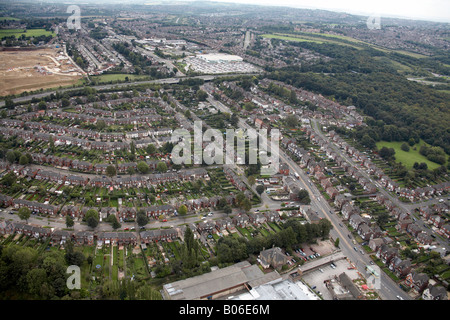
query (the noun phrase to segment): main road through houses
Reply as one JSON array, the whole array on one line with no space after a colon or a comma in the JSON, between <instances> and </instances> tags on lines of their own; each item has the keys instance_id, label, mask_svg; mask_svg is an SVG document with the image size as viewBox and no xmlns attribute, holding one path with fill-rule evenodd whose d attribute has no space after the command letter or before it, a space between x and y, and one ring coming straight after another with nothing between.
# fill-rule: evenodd
<instances>
[{"instance_id":1,"label":"main road through houses","mask_svg":"<svg viewBox=\"0 0 450 320\"><path fill-rule=\"evenodd\" d=\"M438 199L429 200L421 203L412 204L408 204L404 203L390 193L381 186L378 181L374 180L370 175L357 164L344 152L337 146L329 140L327 136L320 130L319 125L317 120L311 119L312 127L317 134L324 140L329 142L329 144L334 151L352 166L358 170L362 175L372 183L377 186L379 192L386 196L397 206L401 208L406 212L408 212L414 215L414 209L419 206L427 206L438 202ZM445 249L446 251L450 250L450 247L447 240L440 239L439 237L435 237L435 241L437 241L440 247ZM416 218L416 223L420 226L422 230L430 235L434 233L432 230L424 226L424 222L420 219Z\"/></svg>"},{"instance_id":2,"label":"main road through houses","mask_svg":"<svg viewBox=\"0 0 450 320\"><path fill-rule=\"evenodd\" d=\"M307 190L311 197L311 208L317 212L319 217L326 218L332 223L333 228L330 234L333 239L339 238L340 242L339 246L348 259L353 262L360 273L368 276L365 270L366 266L370 264L371 258L362 253L362 248L355 244L349 238L350 233L346 227L342 224L340 219L333 212L333 210L327 202L321 195L319 191L295 161L294 161L281 150L277 151L273 150L271 155L279 156L279 159L286 163L289 167L291 172L296 172L299 176L298 184L300 188ZM392 279L383 272L380 272L380 286L379 291L381 298L389 300L396 300L398 295L405 299L411 299ZM244 120L240 119L239 126L244 129L249 129L250 127Z\"/></svg>"},{"instance_id":3,"label":"main road through houses","mask_svg":"<svg viewBox=\"0 0 450 320\"><path fill-rule=\"evenodd\" d=\"M205 81L209 81L219 77L231 77L238 76L255 75L255 73L246 73L244 74L233 74L211 75L204 75L188 77L178 77L168 78L153 80L140 81L120 83L116 84L110 84L91 86L90 87L98 90L102 90L116 88L125 88L129 86L139 85L144 84L173 84L177 83L182 80L189 79L201 79ZM72 87L68 88L64 88L51 90L45 92L16 97L13 100L14 103L30 101L34 98L35 99L42 99L46 97L56 93L57 91L61 93L82 89L84 87ZM5 106L5 102L4 101L0 101L0 108Z\"/></svg>"}]
</instances>

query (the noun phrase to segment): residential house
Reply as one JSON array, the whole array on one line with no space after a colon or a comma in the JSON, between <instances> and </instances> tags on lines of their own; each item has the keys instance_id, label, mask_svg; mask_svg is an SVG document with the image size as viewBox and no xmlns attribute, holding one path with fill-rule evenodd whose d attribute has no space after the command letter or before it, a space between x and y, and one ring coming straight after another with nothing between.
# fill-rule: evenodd
<instances>
[{"instance_id":1,"label":"residential house","mask_svg":"<svg viewBox=\"0 0 450 320\"><path fill-rule=\"evenodd\" d=\"M407 276L405 280L405 284L420 293L428 286L429 281L429 277L424 273L419 273L413 270Z\"/></svg>"},{"instance_id":2,"label":"residential house","mask_svg":"<svg viewBox=\"0 0 450 320\"><path fill-rule=\"evenodd\" d=\"M448 300L448 293L445 287L441 286L429 285L423 292L422 296L423 300Z\"/></svg>"},{"instance_id":3,"label":"residential house","mask_svg":"<svg viewBox=\"0 0 450 320\"><path fill-rule=\"evenodd\" d=\"M349 223L352 227L354 230L358 230L358 228L360 224L365 223L365 220L358 214L353 214L349 219Z\"/></svg>"},{"instance_id":4,"label":"residential house","mask_svg":"<svg viewBox=\"0 0 450 320\"><path fill-rule=\"evenodd\" d=\"M258 255L258 260L263 268L266 269L270 267L276 269L280 268L289 261L289 258L282 252L281 248L277 247L273 247L275 248L268 249L260 252L259 257Z\"/></svg>"},{"instance_id":5,"label":"residential house","mask_svg":"<svg viewBox=\"0 0 450 320\"><path fill-rule=\"evenodd\" d=\"M377 258L381 259L384 264L389 264L392 259L396 256L398 256L398 249L393 247L391 247L386 244L382 245L381 245L376 254Z\"/></svg>"}]
</instances>

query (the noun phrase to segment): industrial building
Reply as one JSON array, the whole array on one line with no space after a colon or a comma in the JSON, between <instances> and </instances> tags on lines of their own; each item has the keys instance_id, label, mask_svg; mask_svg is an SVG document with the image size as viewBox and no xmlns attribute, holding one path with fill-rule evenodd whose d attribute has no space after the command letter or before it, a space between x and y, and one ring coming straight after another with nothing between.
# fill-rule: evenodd
<instances>
[{"instance_id":1,"label":"industrial building","mask_svg":"<svg viewBox=\"0 0 450 320\"><path fill-rule=\"evenodd\" d=\"M274 271L269 273L264 274L257 265L251 265L247 260L228 267L220 269L201 275L167 284L163 286L162 294L164 299L169 300L206 300L216 299L244 290L250 291L254 288L262 285L280 281L281 277L278 272Z\"/></svg>"}]
</instances>

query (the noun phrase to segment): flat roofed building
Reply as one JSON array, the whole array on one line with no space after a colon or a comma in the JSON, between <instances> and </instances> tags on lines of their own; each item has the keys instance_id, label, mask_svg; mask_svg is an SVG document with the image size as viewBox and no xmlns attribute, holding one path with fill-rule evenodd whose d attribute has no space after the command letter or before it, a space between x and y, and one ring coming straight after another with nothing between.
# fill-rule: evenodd
<instances>
[{"instance_id":1,"label":"flat roofed building","mask_svg":"<svg viewBox=\"0 0 450 320\"><path fill-rule=\"evenodd\" d=\"M220 63L239 62L243 62L243 58L239 57L241 56L218 53L212 53L208 54L203 54L197 55L197 58L199 58L208 62L213 63Z\"/></svg>"},{"instance_id":2,"label":"flat roofed building","mask_svg":"<svg viewBox=\"0 0 450 320\"><path fill-rule=\"evenodd\" d=\"M254 285L260 285L281 278L277 272L272 272L268 274L264 274L257 265L251 265L247 260L234 265L220 269L201 275L167 284L163 286L163 297L168 300L192 300L215 299L245 289Z\"/></svg>"}]
</instances>

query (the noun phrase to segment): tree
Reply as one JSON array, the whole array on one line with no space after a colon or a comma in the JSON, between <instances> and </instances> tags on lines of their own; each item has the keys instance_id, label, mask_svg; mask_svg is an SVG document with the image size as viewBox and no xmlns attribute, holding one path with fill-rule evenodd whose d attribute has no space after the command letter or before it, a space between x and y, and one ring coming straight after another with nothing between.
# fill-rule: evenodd
<instances>
[{"instance_id":1,"label":"tree","mask_svg":"<svg viewBox=\"0 0 450 320\"><path fill-rule=\"evenodd\" d=\"M290 93L289 102L292 104L297 104L298 102L297 96L295 91L293 90L292 89Z\"/></svg>"},{"instance_id":2,"label":"tree","mask_svg":"<svg viewBox=\"0 0 450 320\"><path fill-rule=\"evenodd\" d=\"M253 176L249 176L248 179L248 183L251 185L249 186L253 186L256 182L256 180L255 176L251 175Z\"/></svg>"},{"instance_id":3,"label":"tree","mask_svg":"<svg viewBox=\"0 0 450 320\"><path fill-rule=\"evenodd\" d=\"M69 215L66 215L66 220L65 218L67 228L72 228L74 226L74 222L73 218Z\"/></svg>"},{"instance_id":4,"label":"tree","mask_svg":"<svg viewBox=\"0 0 450 320\"><path fill-rule=\"evenodd\" d=\"M41 110L45 110L47 109L47 105L46 105L45 101L40 101L38 105L38 109Z\"/></svg>"},{"instance_id":5,"label":"tree","mask_svg":"<svg viewBox=\"0 0 450 320\"><path fill-rule=\"evenodd\" d=\"M265 188L264 189L264 185L260 184L259 183L256 187L256 192L260 195L264 192Z\"/></svg>"},{"instance_id":6,"label":"tree","mask_svg":"<svg viewBox=\"0 0 450 320\"><path fill-rule=\"evenodd\" d=\"M166 163L161 161L162 162L158 162L157 167L156 166L157 171L162 173L167 171L168 167L167 169L167 165Z\"/></svg>"},{"instance_id":7,"label":"tree","mask_svg":"<svg viewBox=\"0 0 450 320\"><path fill-rule=\"evenodd\" d=\"M395 149L393 148L382 147L380 151L379 150L379 155L383 158L387 160L392 159L395 154Z\"/></svg>"},{"instance_id":8,"label":"tree","mask_svg":"<svg viewBox=\"0 0 450 320\"><path fill-rule=\"evenodd\" d=\"M178 212L181 216L182 214L183 216L187 214L188 210L186 206L187 205L182 205L178 208Z\"/></svg>"},{"instance_id":9,"label":"tree","mask_svg":"<svg viewBox=\"0 0 450 320\"><path fill-rule=\"evenodd\" d=\"M68 107L70 106L70 102L69 99L65 98L64 97L61 101L62 106L63 108Z\"/></svg>"},{"instance_id":10,"label":"tree","mask_svg":"<svg viewBox=\"0 0 450 320\"><path fill-rule=\"evenodd\" d=\"M149 221L149 220L144 210L139 210L137 214L137 216L136 220L138 225L141 226L141 227L146 225Z\"/></svg>"},{"instance_id":11,"label":"tree","mask_svg":"<svg viewBox=\"0 0 450 320\"><path fill-rule=\"evenodd\" d=\"M93 217L90 217L86 219L87 223L88 226L92 228L96 228L98 225L99 221Z\"/></svg>"},{"instance_id":12,"label":"tree","mask_svg":"<svg viewBox=\"0 0 450 320\"><path fill-rule=\"evenodd\" d=\"M408 144L406 143L402 143L401 147L401 151L402 150L406 152L409 152L410 148Z\"/></svg>"},{"instance_id":13,"label":"tree","mask_svg":"<svg viewBox=\"0 0 450 320\"><path fill-rule=\"evenodd\" d=\"M335 247L339 247L339 245L340 239L338 238L336 238L335 243L334 242Z\"/></svg>"},{"instance_id":14,"label":"tree","mask_svg":"<svg viewBox=\"0 0 450 320\"><path fill-rule=\"evenodd\" d=\"M249 199L247 198L246 198L240 203L240 207L246 211L249 211L252 207L252 205Z\"/></svg>"},{"instance_id":15,"label":"tree","mask_svg":"<svg viewBox=\"0 0 450 320\"><path fill-rule=\"evenodd\" d=\"M5 107L8 109L14 109L14 103L12 98L11 97L7 97L6 99L5 97Z\"/></svg>"},{"instance_id":16,"label":"tree","mask_svg":"<svg viewBox=\"0 0 450 320\"><path fill-rule=\"evenodd\" d=\"M13 150L9 150L6 154L6 158L8 162L13 163L16 161L16 155L14 151Z\"/></svg>"},{"instance_id":17,"label":"tree","mask_svg":"<svg viewBox=\"0 0 450 320\"><path fill-rule=\"evenodd\" d=\"M21 165L25 165L29 164L29 159L26 155L22 155L19 160L19 164Z\"/></svg>"},{"instance_id":18,"label":"tree","mask_svg":"<svg viewBox=\"0 0 450 320\"><path fill-rule=\"evenodd\" d=\"M106 122L103 120L98 120L96 124L97 130L99 131L103 130L106 126Z\"/></svg>"},{"instance_id":19,"label":"tree","mask_svg":"<svg viewBox=\"0 0 450 320\"><path fill-rule=\"evenodd\" d=\"M134 141L132 141L130 145L131 159L132 160L134 161L135 159L136 149Z\"/></svg>"},{"instance_id":20,"label":"tree","mask_svg":"<svg viewBox=\"0 0 450 320\"><path fill-rule=\"evenodd\" d=\"M106 171L106 175L109 175L107 176L112 177L116 175L117 171L116 172L116 167L113 165L109 165L108 167L107 165Z\"/></svg>"},{"instance_id":21,"label":"tree","mask_svg":"<svg viewBox=\"0 0 450 320\"><path fill-rule=\"evenodd\" d=\"M111 215L115 218L111 219L113 220L112 223L112 228L115 230L121 228L121 225L119 221L118 221L116 216L115 215Z\"/></svg>"},{"instance_id":22,"label":"tree","mask_svg":"<svg viewBox=\"0 0 450 320\"><path fill-rule=\"evenodd\" d=\"M87 211L85 215L85 219L89 227L93 228L97 227L97 226L99 222L99 216L98 211L95 210L95 209L91 209Z\"/></svg>"},{"instance_id":23,"label":"tree","mask_svg":"<svg viewBox=\"0 0 450 320\"><path fill-rule=\"evenodd\" d=\"M31 212L29 208L25 207L21 207L18 212L18 215L21 220L26 220L26 223L29 218L30 218Z\"/></svg>"},{"instance_id":24,"label":"tree","mask_svg":"<svg viewBox=\"0 0 450 320\"><path fill-rule=\"evenodd\" d=\"M50 137L49 140L49 146L52 152L54 153L55 151L55 145L53 137Z\"/></svg>"},{"instance_id":25,"label":"tree","mask_svg":"<svg viewBox=\"0 0 450 320\"><path fill-rule=\"evenodd\" d=\"M183 268L189 270L198 265L198 256L199 247L198 243L194 238L194 234L190 228L186 228L183 244L181 248L181 257Z\"/></svg>"},{"instance_id":26,"label":"tree","mask_svg":"<svg viewBox=\"0 0 450 320\"><path fill-rule=\"evenodd\" d=\"M374 139L367 134L365 134L361 140L361 143L365 146L370 149L374 149L376 147L376 143Z\"/></svg>"},{"instance_id":27,"label":"tree","mask_svg":"<svg viewBox=\"0 0 450 320\"><path fill-rule=\"evenodd\" d=\"M231 213L232 211L232 209L230 205L226 205L223 209L225 214L227 214L227 215Z\"/></svg>"},{"instance_id":28,"label":"tree","mask_svg":"<svg viewBox=\"0 0 450 320\"><path fill-rule=\"evenodd\" d=\"M147 163L143 161L142 161L137 164L137 168L140 173L144 174L148 173L149 169L149 167Z\"/></svg>"},{"instance_id":29,"label":"tree","mask_svg":"<svg viewBox=\"0 0 450 320\"><path fill-rule=\"evenodd\" d=\"M286 118L286 125L290 128L295 128L298 124L298 120L296 116L294 115L288 115Z\"/></svg>"},{"instance_id":30,"label":"tree","mask_svg":"<svg viewBox=\"0 0 450 320\"><path fill-rule=\"evenodd\" d=\"M156 148L153 144L149 144L147 147L147 149L146 149L149 154L153 154L156 153L157 149Z\"/></svg>"},{"instance_id":31,"label":"tree","mask_svg":"<svg viewBox=\"0 0 450 320\"><path fill-rule=\"evenodd\" d=\"M196 96L199 101L206 101L206 100L208 96L208 94L204 91L200 89L200 90L197 91Z\"/></svg>"},{"instance_id":32,"label":"tree","mask_svg":"<svg viewBox=\"0 0 450 320\"><path fill-rule=\"evenodd\" d=\"M308 191L304 189L303 189L298 192L298 196L299 202L301 202L303 204L310 204L311 201L309 195Z\"/></svg>"}]
</instances>

